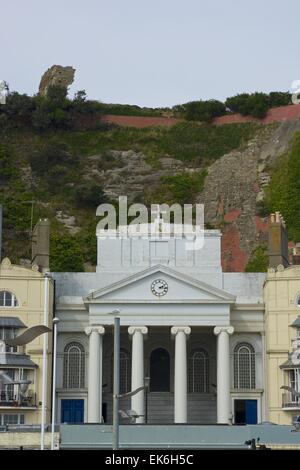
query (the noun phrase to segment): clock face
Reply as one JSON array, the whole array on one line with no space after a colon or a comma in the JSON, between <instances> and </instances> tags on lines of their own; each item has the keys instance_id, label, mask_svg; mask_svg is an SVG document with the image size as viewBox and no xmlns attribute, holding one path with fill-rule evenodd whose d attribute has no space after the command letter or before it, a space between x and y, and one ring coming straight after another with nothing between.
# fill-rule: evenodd
<instances>
[{"instance_id":1,"label":"clock face","mask_svg":"<svg viewBox=\"0 0 300 470\"><path fill-rule=\"evenodd\" d=\"M153 281L151 285L151 290L153 294L160 297L161 296L165 295L168 291L168 286L167 282L161 279L157 279Z\"/></svg>"}]
</instances>

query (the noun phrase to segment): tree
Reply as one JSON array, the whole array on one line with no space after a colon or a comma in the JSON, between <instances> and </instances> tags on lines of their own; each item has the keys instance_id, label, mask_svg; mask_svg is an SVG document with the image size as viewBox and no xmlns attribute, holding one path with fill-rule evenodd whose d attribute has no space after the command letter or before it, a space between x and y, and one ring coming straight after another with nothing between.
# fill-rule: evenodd
<instances>
[{"instance_id":1,"label":"tree","mask_svg":"<svg viewBox=\"0 0 300 470\"><path fill-rule=\"evenodd\" d=\"M268 259L266 246L262 245L260 245L254 249L252 253L250 258L246 266L245 271L248 272L266 272L268 268Z\"/></svg>"},{"instance_id":2,"label":"tree","mask_svg":"<svg viewBox=\"0 0 300 470\"><path fill-rule=\"evenodd\" d=\"M184 104L184 115L187 120L200 121L209 122L214 118L225 114L226 110L225 105L221 102L216 100L200 101L194 101Z\"/></svg>"},{"instance_id":3,"label":"tree","mask_svg":"<svg viewBox=\"0 0 300 470\"><path fill-rule=\"evenodd\" d=\"M54 138L47 140L44 144L34 151L29 155L29 161L33 171L38 175L42 175L46 174L54 167L58 165L63 166L68 166L73 165L77 163L77 159L70 153L67 145Z\"/></svg>"},{"instance_id":4,"label":"tree","mask_svg":"<svg viewBox=\"0 0 300 470\"><path fill-rule=\"evenodd\" d=\"M52 234L50 242L50 265L51 271L62 272L80 272L84 271L82 251L77 239L68 234L62 235Z\"/></svg>"}]
</instances>

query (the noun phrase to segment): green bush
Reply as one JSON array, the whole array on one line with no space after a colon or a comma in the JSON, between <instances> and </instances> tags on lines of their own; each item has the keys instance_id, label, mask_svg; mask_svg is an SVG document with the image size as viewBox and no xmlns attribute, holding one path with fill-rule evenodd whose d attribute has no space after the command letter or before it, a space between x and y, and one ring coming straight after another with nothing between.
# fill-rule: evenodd
<instances>
[{"instance_id":1,"label":"green bush","mask_svg":"<svg viewBox=\"0 0 300 470\"><path fill-rule=\"evenodd\" d=\"M60 235L52 233L50 241L50 267L51 271L56 272L80 272L84 271L82 249L76 238L68 234Z\"/></svg>"},{"instance_id":2,"label":"green bush","mask_svg":"<svg viewBox=\"0 0 300 470\"><path fill-rule=\"evenodd\" d=\"M269 95L263 93L259 93L258 92L251 94L245 93L236 95L236 96L228 98L225 103L226 107L230 109L233 113L239 113L243 115L252 115L253 117L260 118L264 117L270 107L270 102Z\"/></svg>"},{"instance_id":3,"label":"green bush","mask_svg":"<svg viewBox=\"0 0 300 470\"><path fill-rule=\"evenodd\" d=\"M9 182L11 178L17 175L17 170L15 166L12 158L6 146L0 144L0 184L2 183L3 184Z\"/></svg>"},{"instance_id":4,"label":"green bush","mask_svg":"<svg viewBox=\"0 0 300 470\"><path fill-rule=\"evenodd\" d=\"M246 272L266 272L268 268L268 259L267 250L266 246L262 245L260 245L254 249L248 262L245 269Z\"/></svg>"},{"instance_id":5,"label":"green bush","mask_svg":"<svg viewBox=\"0 0 300 470\"><path fill-rule=\"evenodd\" d=\"M158 198L157 202L160 203L169 203L167 204L177 203L181 205L186 204L194 204L196 197L203 189L205 178L207 174L207 170L203 170L191 173L183 172L175 175L162 177L160 189L151 196L154 198Z\"/></svg>"},{"instance_id":6,"label":"green bush","mask_svg":"<svg viewBox=\"0 0 300 470\"><path fill-rule=\"evenodd\" d=\"M188 120L196 121L209 122L214 118L226 114L226 109L225 104L221 102L216 100L209 100L205 101L199 100L201 101L195 101L189 102L183 105L182 109L184 118Z\"/></svg>"},{"instance_id":7,"label":"green bush","mask_svg":"<svg viewBox=\"0 0 300 470\"><path fill-rule=\"evenodd\" d=\"M81 207L96 208L98 205L107 201L107 199L102 188L99 185L91 183L83 184L76 188L76 201L78 206Z\"/></svg>"}]
</instances>

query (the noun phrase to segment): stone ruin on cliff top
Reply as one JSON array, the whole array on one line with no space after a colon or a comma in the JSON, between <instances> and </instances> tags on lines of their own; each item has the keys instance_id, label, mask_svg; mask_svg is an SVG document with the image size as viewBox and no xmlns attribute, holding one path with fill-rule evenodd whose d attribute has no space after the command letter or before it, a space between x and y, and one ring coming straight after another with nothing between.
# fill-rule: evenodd
<instances>
[{"instance_id":1,"label":"stone ruin on cliff top","mask_svg":"<svg viewBox=\"0 0 300 470\"><path fill-rule=\"evenodd\" d=\"M39 95L46 96L49 86L59 86L67 88L72 84L74 80L75 70L73 67L69 66L54 65L48 69L43 75L40 82L39 89Z\"/></svg>"}]
</instances>

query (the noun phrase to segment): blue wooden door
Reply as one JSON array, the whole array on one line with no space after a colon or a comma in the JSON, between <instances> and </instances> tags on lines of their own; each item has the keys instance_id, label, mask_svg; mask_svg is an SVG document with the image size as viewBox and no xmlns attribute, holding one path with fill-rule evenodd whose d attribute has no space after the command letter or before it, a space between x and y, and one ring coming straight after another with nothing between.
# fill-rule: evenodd
<instances>
[{"instance_id":1,"label":"blue wooden door","mask_svg":"<svg viewBox=\"0 0 300 470\"><path fill-rule=\"evenodd\" d=\"M245 401L246 409L246 424L257 424L257 400L251 400L251 399Z\"/></svg>"},{"instance_id":2,"label":"blue wooden door","mask_svg":"<svg viewBox=\"0 0 300 470\"><path fill-rule=\"evenodd\" d=\"M84 422L84 400L82 399L62 399L61 402L61 423L71 423L75 424Z\"/></svg>"}]
</instances>

